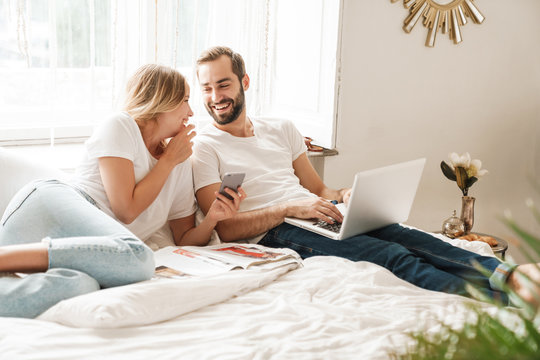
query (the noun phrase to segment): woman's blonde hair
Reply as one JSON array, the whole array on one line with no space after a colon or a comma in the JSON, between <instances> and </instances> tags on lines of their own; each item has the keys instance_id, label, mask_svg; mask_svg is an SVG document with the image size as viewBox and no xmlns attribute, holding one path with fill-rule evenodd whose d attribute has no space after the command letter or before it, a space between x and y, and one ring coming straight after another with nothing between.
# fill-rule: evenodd
<instances>
[{"instance_id":1,"label":"woman's blonde hair","mask_svg":"<svg viewBox=\"0 0 540 360\"><path fill-rule=\"evenodd\" d=\"M186 80L178 71L166 66L155 64L148 64L142 66L132 75L127 84L127 91L125 103L125 109L136 122L141 126L146 125L148 121L155 120L158 114L168 112L175 109L184 101L186 90Z\"/></svg>"}]
</instances>

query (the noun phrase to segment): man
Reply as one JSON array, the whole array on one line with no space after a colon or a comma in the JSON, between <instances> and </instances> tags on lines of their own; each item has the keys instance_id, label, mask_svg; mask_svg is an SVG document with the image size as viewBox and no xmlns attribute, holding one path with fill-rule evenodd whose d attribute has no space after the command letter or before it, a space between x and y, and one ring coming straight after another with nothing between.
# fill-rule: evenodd
<instances>
[{"instance_id":1,"label":"man","mask_svg":"<svg viewBox=\"0 0 540 360\"><path fill-rule=\"evenodd\" d=\"M508 299L503 291L505 283L534 303L534 297L520 282L514 271L517 266L500 262L497 258L481 256L450 245L423 232L406 228L396 224L340 241L336 241L285 223L285 216L301 218L317 218L330 223L343 221L342 215L330 200L347 203L351 189L332 190L324 184L308 160L303 138L291 122L250 118L246 113L244 91L249 89L250 83L242 57L227 47L214 47L204 52L197 61L197 73L206 109L215 121L199 132L192 159L196 197L203 212L208 211L225 172L245 172L246 176L240 194L247 197L240 206L240 210L233 218L220 222L216 228L222 241L246 240L270 247L287 247L296 251L304 258L316 255L334 255L357 261L369 261L385 267L401 278L423 288L468 296L466 285L473 284L487 296L506 303ZM519 266L524 271L540 278L534 264ZM474 263L478 263L493 274L488 278L475 269Z\"/></svg>"}]
</instances>

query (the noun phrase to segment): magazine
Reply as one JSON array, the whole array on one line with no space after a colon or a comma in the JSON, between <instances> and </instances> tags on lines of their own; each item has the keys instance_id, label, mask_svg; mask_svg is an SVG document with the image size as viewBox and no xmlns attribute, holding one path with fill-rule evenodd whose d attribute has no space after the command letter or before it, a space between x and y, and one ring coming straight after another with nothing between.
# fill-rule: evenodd
<instances>
[{"instance_id":1,"label":"magazine","mask_svg":"<svg viewBox=\"0 0 540 360\"><path fill-rule=\"evenodd\" d=\"M189 276L201 276L218 274L237 269L249 269L268 270L291 264L301 264L301 257L292 250L284 248L279 249L269 248L255 244L234 244L222 244L204 247L192 246L186 246L182 247L170 246L160 249L154 253L156 265L155 277L178 278Z\"/></svg>"}]
</instances>

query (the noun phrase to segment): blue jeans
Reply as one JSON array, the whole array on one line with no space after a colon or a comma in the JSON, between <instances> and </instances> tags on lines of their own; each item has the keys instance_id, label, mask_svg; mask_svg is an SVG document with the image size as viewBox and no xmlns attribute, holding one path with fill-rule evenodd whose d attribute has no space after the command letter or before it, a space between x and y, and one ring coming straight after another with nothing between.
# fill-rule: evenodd
<instances>
[{"instance_id":1,"label":"blue jeans","mask_svg":"<svg viewBox=\"0 0 540 360\"><path fill-rule=\"evenodd\" d=\"M508 304L508 296L494 286L491 280L476 269L473 264L476 262L492 273L502 264L497 258L482 256L451 245L424 232L408 228L395 224L339 241L334 240L285 223L269 231L259 243L264 246L273 247L286 247L295 250L303 258L314 256L336 256L346 258L353 261L368 261L384 267L400 278L425 289L462 295L469 296L466 285L471 283L484 294L497 301Z\"/></svg>"},{"instance_id":2,"label":"blue jeans","mask_svg":"<svg viewBox=\"0 0 540 360\"><path fill-rule=\"evenodd\" d=\"M49 270L43 273L31 274L23 278L0 278L0 316L34 318L61 300L104 288L123 285L150 279L154 272L154 263L153 252L139 239L121 224L97 208L93 199L84 193L68 185L56 180L40 180L26 185L16 194L9 204L0 222L0 246L15 244L33 243L43 241L48 243Z\"/></svg>"}]
</instances>

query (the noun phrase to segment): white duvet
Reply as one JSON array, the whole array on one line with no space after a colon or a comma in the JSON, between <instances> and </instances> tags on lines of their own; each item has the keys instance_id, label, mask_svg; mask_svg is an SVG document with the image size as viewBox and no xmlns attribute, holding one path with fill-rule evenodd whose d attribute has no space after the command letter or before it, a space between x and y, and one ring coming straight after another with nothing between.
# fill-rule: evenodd
<instances>
[{"instance_id":1,"label":"white duvet","mask_svg":"<svg viewBox=\"0 0 540 360\"><path fill-rule=\"evenodd\" d=\"M403 349L409 341L405 334L424 326L429 331L437 331L438 326L431 318L445 319L460 324L467 315L467 311L458 311L466 302L473 301L463 297L424 290L399 279L382 267L366 262L355 263L344 259L332 257L313 257L304 261L304 266L294 270L282 269L266 274L236 271L214 278L205 278L190 291L189 286L162 287L155 282L131 285L115 292L102 291L68 300L72 305L59 304L52 308L38 320L0 318L0 359L271 359L388 359L388 351ZM454 241L457 245L485 254L492 253L486 244ZM137 286L155 287L151 290L138 289L130 291ZM127 311L109 312L125 305ZM79 328L74 326L96 326L101 328ZM152 293L150 301L144 297ZM80 308L87 303L88 309ZM98 307L100 300L104 308ZM95 312L93 317L88 311Z\"/></svg>"}]
</instances>

